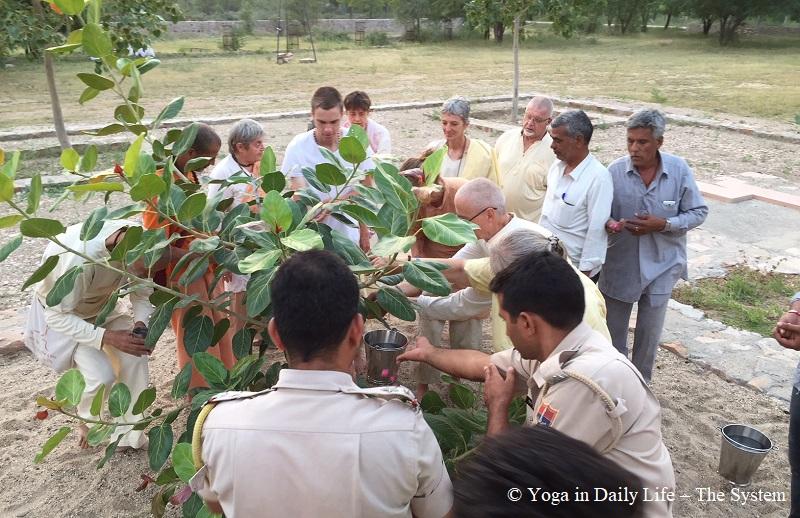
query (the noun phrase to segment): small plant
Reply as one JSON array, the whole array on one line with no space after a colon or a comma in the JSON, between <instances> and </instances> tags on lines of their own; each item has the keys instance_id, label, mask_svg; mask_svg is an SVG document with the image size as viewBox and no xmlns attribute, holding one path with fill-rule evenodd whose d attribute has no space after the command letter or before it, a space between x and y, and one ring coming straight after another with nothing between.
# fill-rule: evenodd
<instances>
[{"instance_id":1,"label":"small plant","mask_svg":"<svg viewBox=\"0 0 800 518\"><path fill-rule=\"evenodd\" d=\"M390 44L388 36L385 32L371 32L366 34L366 41L368 45L373 46L387 46Z\"/></svg>"},{"instance_id":2,"label":"small plant","mask_svg":"<svg viewBox=\"0 0 800 518\"><path fill-rule=\"evenodd\" d=\"M659 89L654 87L651 91L651 98L653 102L657 103L662 104L666 103L667 99L667 98Z\"/></svg>"},{"instance_id":3,"label":"small plant","mask_svg":"<svg viewBox=\"0 0 800 518\"><path fill-rule=\"evenodd\" d=\"M235 52L241 50L244 46L246 42L245 30L238 27L235 27L223 33L221 48L226 51L231 51Z\"/></svg>"}]
</instances>

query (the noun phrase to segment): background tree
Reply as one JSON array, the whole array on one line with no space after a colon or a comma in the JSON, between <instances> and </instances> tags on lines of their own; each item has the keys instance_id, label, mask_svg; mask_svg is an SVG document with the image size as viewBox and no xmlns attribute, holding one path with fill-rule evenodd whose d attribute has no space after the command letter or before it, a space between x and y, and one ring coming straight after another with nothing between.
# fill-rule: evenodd
<instances>
[{"instance_id":1,"label":"background tree","mask_svg":"<svg viewBox=\"0 0 800 518\"><path fill-rule=\"evenodd\" d=\"M421 23L422 19L429 17L431 9L431 4L430 0L389 0L393 12L398 19L409 24L415 39L419 39L421 35Z\"/></svg>"},{"instance_id":2,"label":"background tree","mask_svg":"<svg viewBox=\"0 0 800 518\"><path fill-rule=\"evenodd\" d=\"M689 8L690 0L662 0L658 6L658 12L666 16L664 28L665 30L669 28L672 18L679 15L685 14Z\"/></svg>"}]
</instances>

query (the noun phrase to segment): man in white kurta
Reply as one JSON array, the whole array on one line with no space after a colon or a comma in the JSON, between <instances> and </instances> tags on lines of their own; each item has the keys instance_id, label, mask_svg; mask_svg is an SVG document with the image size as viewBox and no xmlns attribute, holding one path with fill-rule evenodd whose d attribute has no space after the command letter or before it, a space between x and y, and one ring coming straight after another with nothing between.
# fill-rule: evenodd
<instances>
[{"instance_id":1,"label":"man in white kurta","mask_svg":"<svg viewBox=\"0 0 800 518\"><path fill-rule=\"evenodd\" d=\"M507 205L507 210L529 221L538 222L541 214L541 209L547 187L547 174L550 167L555 160L555 156L551 148L552 139L547 132L547 127L552 118L553 105L549 98L537 96L531 99L526 108L521 129L515 128L507 131L500 136L495 144L495 153L497 157L498 173Z\"/></svg>"},{"instance_id":2,"label":"man in white kurta","mask_svg":"<svg viewBox=\"0 0 800 518\"><path fill-rule=\"evenodd\" d=\"M91 419L90 406L95 395L104 384L106 397L115 383L123 383L130 389L131 401L135 401L148 384L148 351L142 339L131 334L134 323L145 325L154 309L147 299L152 290L147 288L136 289L129 294L134 313L133 321L119 302L101 325L96 327L93 322L111 295L121 287L128 288L126 277L101 265L88 263L78 255L68 252L55 243L50 243L45 250L43 261L58 254L59 259L54 269L41 281L34 285L32 299L25 330L25 344L41 363L59 372L75 367L84 375L86 386L82 399L77 409L80 416ZM112 220L106 222L97 236L87 242L80 239L81 224L73 225L56 238L67 247L77 251L100 263L108 261L112 249L124 236L125 229L137 225L127 220ZM82 267L82 272L76 277L72 291L54 306L48 307L46 299L58 279L73 267ZM118 446L138 448L145 446L147 439L141 431L129 431L131 427L118 427L111 436L111 441L124 434ZM127 268L140 277L146 272L140 262ZM127 412L117 421L131 422L137 419L131 412ZM114 262L112 266L120 268L122 263Z\"/></svg>"}]
</instances>

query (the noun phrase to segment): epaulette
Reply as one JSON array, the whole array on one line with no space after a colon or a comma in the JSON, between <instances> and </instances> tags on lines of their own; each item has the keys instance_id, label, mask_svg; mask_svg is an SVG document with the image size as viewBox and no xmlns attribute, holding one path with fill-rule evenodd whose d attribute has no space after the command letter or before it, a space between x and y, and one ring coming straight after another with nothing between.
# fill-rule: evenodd
<instances>
[{"instance_id":1,"label":"epaulette","mask_svg":"<svg viewBox=\"0 0 800 518\"><path fill-rule=\"evenodd\" d=\"M388 400L398 400L409 405L417 411L419 408L419 403L413 392L404 386L378 386L380 387L360 388L356 387L352 388L342 389L342 393L363 395L363 396Z\"/></svg>"},{"instance_id":2,"label":"epaulette","mask_svg":"<svg viewBox=\"0 0 800 518\"><path fill-rule=\"evenodd\" d=\"M218 403L227 401L249 399L272 392L275 390L272 388L256 392L248 391L228 391L219 393L211 397L205 404L214 403Z\"/></svg>"}]
</instances>

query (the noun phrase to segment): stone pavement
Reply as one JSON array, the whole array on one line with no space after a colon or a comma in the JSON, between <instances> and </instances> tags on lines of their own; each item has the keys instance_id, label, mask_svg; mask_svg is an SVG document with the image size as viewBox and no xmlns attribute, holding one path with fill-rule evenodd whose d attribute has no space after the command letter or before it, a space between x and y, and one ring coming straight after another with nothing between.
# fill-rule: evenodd
<instances>
[{"instance_id":1,"label":"stone pavement","mask_svg":"<svg viewBox=\"0 0 800 518\"><path fill-rule=\"evenodd\" d=\"M708 219L702 226L689 233L689 259L690 279L724 276L726 267L738 264L745 264L763 271L773 270L781 273L800 274L800 232L796 231L799 211L756 201L747 201L736 205L707 200L710 210ZM788 408L795 368L800 358L800 352L784 349L773 338L766 338L756 333L735 329L705 317L702 311L671 300L667 314L661 347L705 367L727 380L765 393L779 400Z\"/></svg>"}]
</instances>

